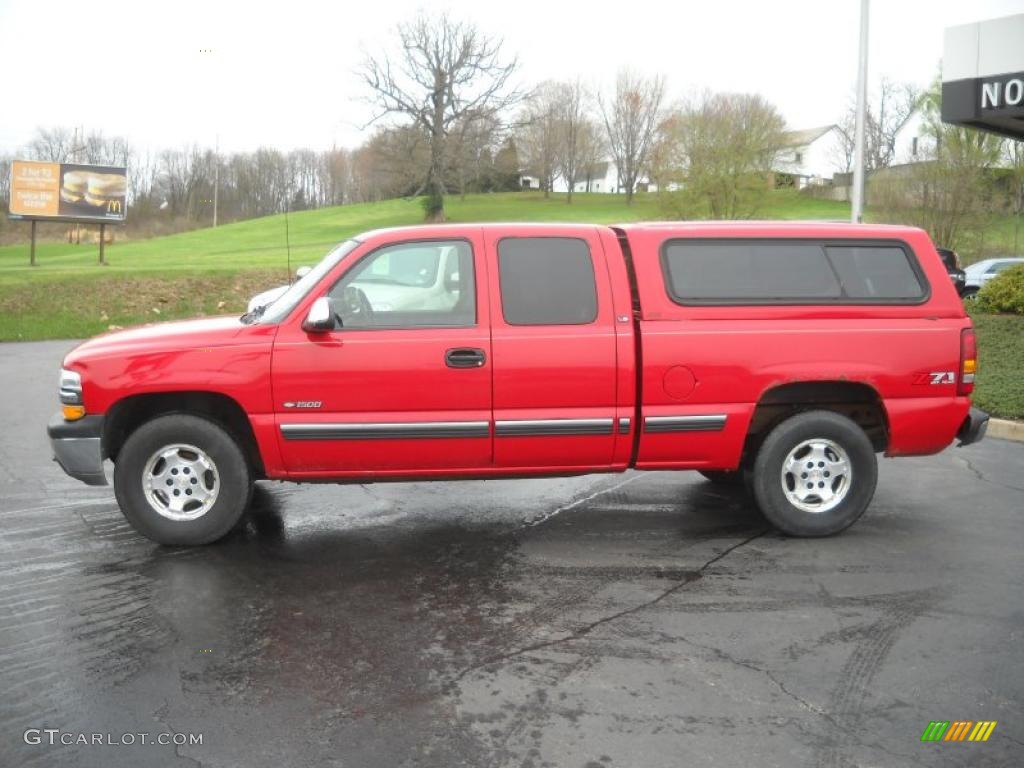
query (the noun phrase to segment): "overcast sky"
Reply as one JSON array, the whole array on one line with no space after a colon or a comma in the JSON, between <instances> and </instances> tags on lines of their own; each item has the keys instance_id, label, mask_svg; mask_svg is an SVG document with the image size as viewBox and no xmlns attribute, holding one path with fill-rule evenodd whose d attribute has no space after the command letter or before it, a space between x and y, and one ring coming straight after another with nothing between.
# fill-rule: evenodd
<instances>
[{"instance_id":1,"label":"overcast sky","mask_svg":"<svg viewBox=\"0 0 1024 768\"><path fill-rule=\"evenodd\" d=\"M13 152L29 140L36 126L75 125L125 137L141 148L179 147L192 142L212 146L218 134L222 151L249 150L265 144L282 149L358 145L369 112L355 71L364 53L393 47L395 24L423 8L472 21L486 33L504 38L507 53L520 57L522 82L580 76L597 87L608 88L620 66L666 75L673 98L704 89L759 92L777 105L792 129L826 125L840 119L855 83L859 0L629 0L612 3L566 0L516 0L512 2L387 0L318 2L283 0L265 4L257 2L113 0L0 0L0 49L5 68L0 116L0 150ZM1024 12L1024 0L872 0L870 62L871 82L883 75L925 86L939 71L944 27Z\"/></svg>"}]
</instances>

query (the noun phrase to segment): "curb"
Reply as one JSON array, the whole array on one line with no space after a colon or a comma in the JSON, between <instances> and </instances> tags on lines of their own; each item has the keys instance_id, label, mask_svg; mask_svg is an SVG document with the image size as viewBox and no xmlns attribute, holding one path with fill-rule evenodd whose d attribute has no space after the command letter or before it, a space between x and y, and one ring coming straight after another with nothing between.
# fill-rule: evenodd
<instances>
[{"instance_id":1,"label":"curb","mask_svg":"<svg viewBox=\"0 0 1024 768\"><path fill-rule=\"evenodd\" d=\"M987 429L986 436L996 438L1020 442L1024 442L1024 422L1014 421L994 418L990 418Z\"/></svg>"}]
</instances>

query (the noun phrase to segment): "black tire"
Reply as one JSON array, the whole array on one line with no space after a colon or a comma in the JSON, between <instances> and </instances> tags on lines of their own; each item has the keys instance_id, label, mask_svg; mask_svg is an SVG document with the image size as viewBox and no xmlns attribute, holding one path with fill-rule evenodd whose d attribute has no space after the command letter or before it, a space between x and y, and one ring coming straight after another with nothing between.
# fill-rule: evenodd
<instances>
[{"instance_id":1,"label":"black tire","mask_svg":"<svg viewBox=\"0 0 1024 768\"><path fill-rule=\"evenodd\" d=\"M844 416L830 411L817 410L800 413L782 422L771 431L761 446L754 464L752 483L754 496L763 514L780 532L799 537L817 537L833 535L849 527L863 514L873 497L877 481L877 459L869 438L856 423ZM795 505L787 496L782 470L789 454L807 440L828 440L841 448L846 454L851 469L845 494L834 507L820 511L810 511ZM819 482L830 482L822 476ZM805 503L814 505L813 498ZM808 471L819 471L817 467Z\"/></svg>"},{"instance_id":2,"label":"black tire","mask_svg":"<svg viewBox=\"0 0 1024 768\"><path fill-rule=\"evenodd\" d=\"M965 288L961 295L962 301L972 301L976 299L980 289L972 286L972 287Z\"/></svg>"},{"instance_id":3,"label":"black tire","mask_svg":"<svg viewBox=\"0 0 1024 768\"><path fill-rule=\"evenodd\" d=\"M202 545L218 540L230 532L239 521L249 503L253 486L252 472L243 450L232 435L221 426L204 418L185 414L172 414L158 417L142 425L129 436L119 451L114 472L114 487L116 498L125 517L138 532L159 543L169 545ZM176 520L163 516L151 505L143 486L143 477L148 461L161 449L176 444L193 446L204 452L215 467L217 494L208 510L192 520Z\"/></svg>"},{"instance_id":4,"label":"black tire","mask_svg":"<svg viewBox=\"0 0 1024 768\"><path fill-rule=\"evenodd\" d=\"M719 485L733 487L740 487L744 486L744 473L741 468L740 470L698 470L700 474L713 483Z\"/></svg>"}]
</instances>

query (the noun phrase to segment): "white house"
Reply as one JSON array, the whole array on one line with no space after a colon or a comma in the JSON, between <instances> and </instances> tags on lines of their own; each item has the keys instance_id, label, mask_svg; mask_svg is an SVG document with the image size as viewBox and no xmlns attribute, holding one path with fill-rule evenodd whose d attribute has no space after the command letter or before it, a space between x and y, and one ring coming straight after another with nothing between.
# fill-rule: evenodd
<instances>
[{"instance_id":1,"label":"white house","mask_svg":"<svg viewBox=\"0 0 1024 768\"><path fill-rule=\"evenodd\" d=\"M622 193L626 190L620 183L615 162L609 159L598 162L577 172L573 185L573 191L580 193L586 192L601 193ZM540 178L524 170L520 175L520 185L522 189L540 190ZM565 179L557 175L552 184L552 191L558 193L568 193L568 185ZM656 186L645 177L641 177L636 184L636 192L651 191L656 191Z\"/></svg>"},{"instance_id":2,"label":"white house","mask_svg":"<svg viewBox=\"0 0 1024 768\"><path fill-rule=\"evenodd\" d=\"M826 183L831 180L835 173L842 170L842 142L840 132L836 124L807 129L787 131L784 136L784 143L777 157L773 170L776 174L792 177L794 184L797 188Z\"/></svg>"},{"instance_id":3,"label":"white house","mask_svg":"<svg viewBox=\"0 0 1024 768\"><path fill-rule=\"evenodd\" d=\"M619 191L623 191L619 185L616 166L613 161L607 160L596 163L588 168L578 170L573 186L573 192L590 192L613 193ZM522 189L540 190L540 178L525 171L520 176L520 185ZM559 175L553 180L552 191L558 193L568 192L568 185L563 177Z\"/></svg>"},{"instance_id":4,"label":"white house","mask_svg":"<svg viewBox=\"0 0 1024 768\"><path fill-rule=\"evenodd\" d=\"M801 189L809 185L825 185L831 183L836 174L845 174L847 161L844 150L842 136L838 125L831 124L813 128L787 131L784 135L784 143L777 156L773 169L777 176L792 178L794 186ZM921 161L928 150L930 139L926 136L921 113L916 111L897 134L892 165L907 165ZM614 160L606 159L578 171L572 185L574 192L613 193L624 193ZM540 179L525 170L520 177L520 186L524 189L539 190ZM657 191L657 187L645 177L638 180L636 191ZM553 192L564 193L568 191L567 181L559 176L553 182Z\"/></svg>"},{"instance_id":5,"label":"white house","mask_svg":"<svg viewBox=\"0 0 1024 768\"><path fill-rule=\"evenodd\" d=\"M923 114L920 110L916 110L908 119L896 134L895 141L894 153L891 165L904 165L922 161L929 152L934 144L934 139L928 136L925 130Z\"/></svg>"},{"instance_id":6,"label":"white house","mask_svg":"<svg viewBox=\"0 0 1024 768\"><path fill-rule=\"evenodd\" d=\"M579 192L611 193L623 191L619 186L618 171L614 161L606 160L594 164L588 168L581 169L577 173L573 183L573 192ZM562 179L563 190L567 192L567 186Z\"/></svg>"},{"instance_id":7,"label":"white house","mask_svg":"<svg viewBox=\"0 0 1024 768\"><path fill-rule=\"evenodd\" d=\"M522 189L533 190L540 190L540 181L539 177L525 173L520 173L520 186ZM557 188L557 181L554 186Z\"/></svg>"}]
</instances>

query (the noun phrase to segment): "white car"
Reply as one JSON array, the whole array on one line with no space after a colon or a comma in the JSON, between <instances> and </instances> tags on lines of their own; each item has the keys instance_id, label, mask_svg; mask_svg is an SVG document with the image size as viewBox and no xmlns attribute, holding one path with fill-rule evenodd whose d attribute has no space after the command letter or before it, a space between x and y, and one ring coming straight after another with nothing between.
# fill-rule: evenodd
<instances>
[{"instance_id":1,"label":"white car","mask_svg":"<svg viewBox=\"0 0 1024 768\"><path fill-rule=\"evenodd\" d=\"M385 312L451 309L458 301L459 255L456 248L450 246L440 247L426 242L421 250L403 250L401 259L376 258L360 271L351 285L361 291L373 310ZM246 310L250 312L270 305L286 292L291 286L285 284L260 293L250 299ZM296 278L302 279L312 268L304 265L296 271Z\"/></svg>"},{"instance_id":2,"label":"white car","mask_svg":"<svg viewBox=\"0 0 1024 768\"><path fill-rule=\"evenodd\" d=\"M966 277L964 292L964 298L973 297L980 289L986 283L1002 271L1017 264L1024 263L1024 258L998 257L983 260L968 266L964 269Z\"/></svg>"},{"instance_id":3,"label":"white car","mask_svg":"<svg viewBox=\"0 0 1024 768\"><path fill-rule=\"evenodd\" d=\"M289 289L290 285L285 285L269 289L258 294L252 297L248 303L247 308L247 312L252 312L262 307L268 306L275 301ZM312 269L308 266L301 266L296 271L296 279L301 278Z\"/></svg>"}]
</instances>

